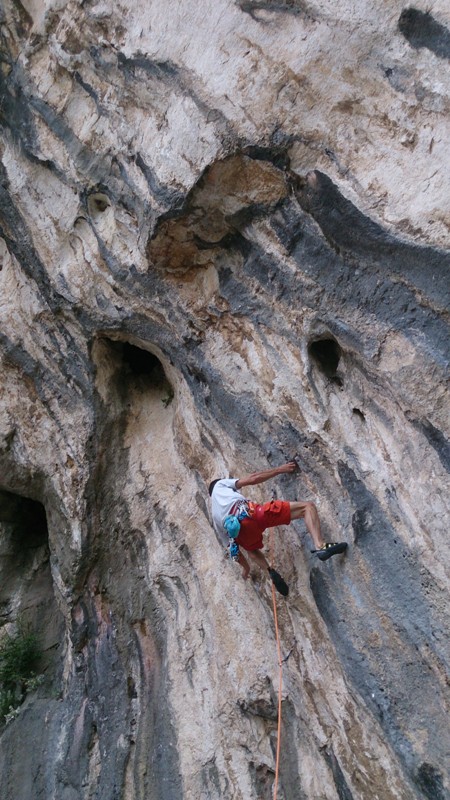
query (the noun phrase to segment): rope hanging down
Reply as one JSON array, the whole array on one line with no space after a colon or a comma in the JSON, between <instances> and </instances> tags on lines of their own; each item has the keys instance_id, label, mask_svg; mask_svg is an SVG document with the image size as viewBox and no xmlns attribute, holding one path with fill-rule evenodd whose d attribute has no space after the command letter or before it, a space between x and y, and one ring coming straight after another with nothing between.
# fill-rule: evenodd
<instances>
[{"instance_id":1,"label":"rope hanging down","mask_svg":"<svg viewBox=\"0 0 450 800\"><path fill-rule=\"evenodd\" d=\"M281 707L282 689L283 667L283 662L281 658L281 651L278 624L276 599L275 588L272 582L272 598L276 637L277 647L277 653L279 669L278 704L278 716L277 739L275 777L273 791L273 800L277 800L280 755L281 747ZM273 552L273 527L270 531L269 544L270 560L272 568L274 563Z\"/></svg>"}]
</instances>

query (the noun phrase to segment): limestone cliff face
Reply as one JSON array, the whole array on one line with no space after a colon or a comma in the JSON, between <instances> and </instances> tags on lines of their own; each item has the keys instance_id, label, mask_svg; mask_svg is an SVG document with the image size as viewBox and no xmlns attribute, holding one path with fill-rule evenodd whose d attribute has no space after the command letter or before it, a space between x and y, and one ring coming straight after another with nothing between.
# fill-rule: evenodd
<instances>
[{"instance_id":1,"label":"limestone cliff face","mask_svg":"<svg viewBox=\"0 0 450 800\"><path fill-rule=\"evenodd\" d=\"M279 797L285 800L444 800L450 796L449 671L448 397L450 16L447 3L323 2L296 0L92 2L7 0L1 12L0 275L0 637L24 618L42 637L45 683L27 696L16 718L0 728L1 800L267 800L272 797L276 751L278 670L270 584L260 571L244 582L236 565L228 564L211 528L207 486L213 477L239 476L298 456L302 472L253 489L251 498L311 499L317 503L326 539L346 538L349 552L322 565L315 558L302 522L275 532L273 560L290 585L289 599L277 602L284 670Z\"/></svg>"}]
</instances>

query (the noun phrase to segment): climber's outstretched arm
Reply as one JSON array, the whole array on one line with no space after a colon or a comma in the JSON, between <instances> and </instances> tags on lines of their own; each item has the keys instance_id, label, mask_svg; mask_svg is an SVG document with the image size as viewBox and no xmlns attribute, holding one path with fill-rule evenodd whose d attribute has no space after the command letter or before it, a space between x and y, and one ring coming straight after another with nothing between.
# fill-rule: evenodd
<instances>
[{"instance_id":1,"label":"climber's outstretched arm","mask_svg":"<svg viewBox=\"0 0 450 800\"><path fill-rule=\"evenodd\" d=\"M281 474L292 473L298 471L298 465L296 461L292 461L275 468L253 473L238 480L235 485L238 490L246 486L256 485L264 482Z\"/></svg>"}]
</instances>

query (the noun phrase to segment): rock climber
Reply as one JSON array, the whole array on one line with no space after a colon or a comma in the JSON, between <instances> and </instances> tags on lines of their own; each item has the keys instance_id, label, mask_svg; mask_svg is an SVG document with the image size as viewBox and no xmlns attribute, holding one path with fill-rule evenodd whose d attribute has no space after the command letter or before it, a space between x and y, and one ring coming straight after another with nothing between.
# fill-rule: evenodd
<instances>
[{"instance_id":1,"label":"rock climber","mask_svg":"<svg viewBox=\"0 0 450 800\"><path fill-rule=\"evenodd\" d=\"M209 493L211 497L213 525L224 545L229 547L230 558L241 565L243 578L247 580L250 570L249 563L239 548L245 550L250 558L263 570L267 570L276 588L282 595L287 596L290 589L277 571L270 567L261 550L263 543L263 533L266 528L289 524L294 520L303 518L316 549L311 551L322 561L345 551L347 547L347 542L334 543L324 542L321 534L319 517L315 504L309 501L294 501L272 500L261 505L252 502L241 494L240 490L247 486L257 485L282 474L298 472L299 468L298 463L294 460L281 466L253 473L243 478L215 479L209 486Z\"/></svg>"}]
</instances>

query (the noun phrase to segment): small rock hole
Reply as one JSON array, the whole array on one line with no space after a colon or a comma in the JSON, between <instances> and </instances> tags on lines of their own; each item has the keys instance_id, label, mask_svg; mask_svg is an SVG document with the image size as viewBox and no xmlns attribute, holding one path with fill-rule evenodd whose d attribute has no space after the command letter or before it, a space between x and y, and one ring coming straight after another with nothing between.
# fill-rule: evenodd
<instances>
[{"instance_id":1,"label":"small rock hole","mask_svg":"<svg viewBox=\"0 0 450 800\"><path fill-rule=\"evenodd\" d=\"M442 774L436 768L434 765L425 762L422 763L417 772L416 783L420 788L425 796L429 800L445 800L446 795L445 792Z\"/></svg>"},{"instance_id":2,"label":"small rock hole","mask_svg":"<svg viewBox=\"0 0 450 800\"><path fill-rule=\"evenodd\" d=\"M359 418L363 421L365 421L365 416L363 412L359 409L356 407L355 406L352 410L353 414Z\"/></svg>"},{"instance_id":3,"label":"small rock hole","mask_svg":"<svg viewBox=\"0 0 450 800\"><path fill-rule=\"evenodd\" d=\"M423 48L427 48L437 56L444 59L450 59L450 31L444 26L432 17L429 12L425 12L419 9L410 7L403 10L399 19L398 26L400 31L412 47L418 49Z\"/></svg>"},{"instance_id":4,"label":"small rock hole","mask_svg":"<svg viewBox=\"0 0 450 800\"><path fill-rule=\"evenodd\" d=\"M98 217L106 211L111 205L110 201L107 195L102 193L96 193L90 195L88 199L88 208L89 212L92 217Z\"/></svg>"},{"instance_id":5,"label":"small rock hole","mask_svg":"<svg viewBox=\"0 0 450 800\"><path fill-rule=\"evenodd\" d=\"M323 338L310 343L309 348L309 354L312 360L318 367L323 374L339 386L343 385L342 379L337 374L337 370L342 353L340 346L334 339L328 338Z\"/></svg>"}]
</instances>

